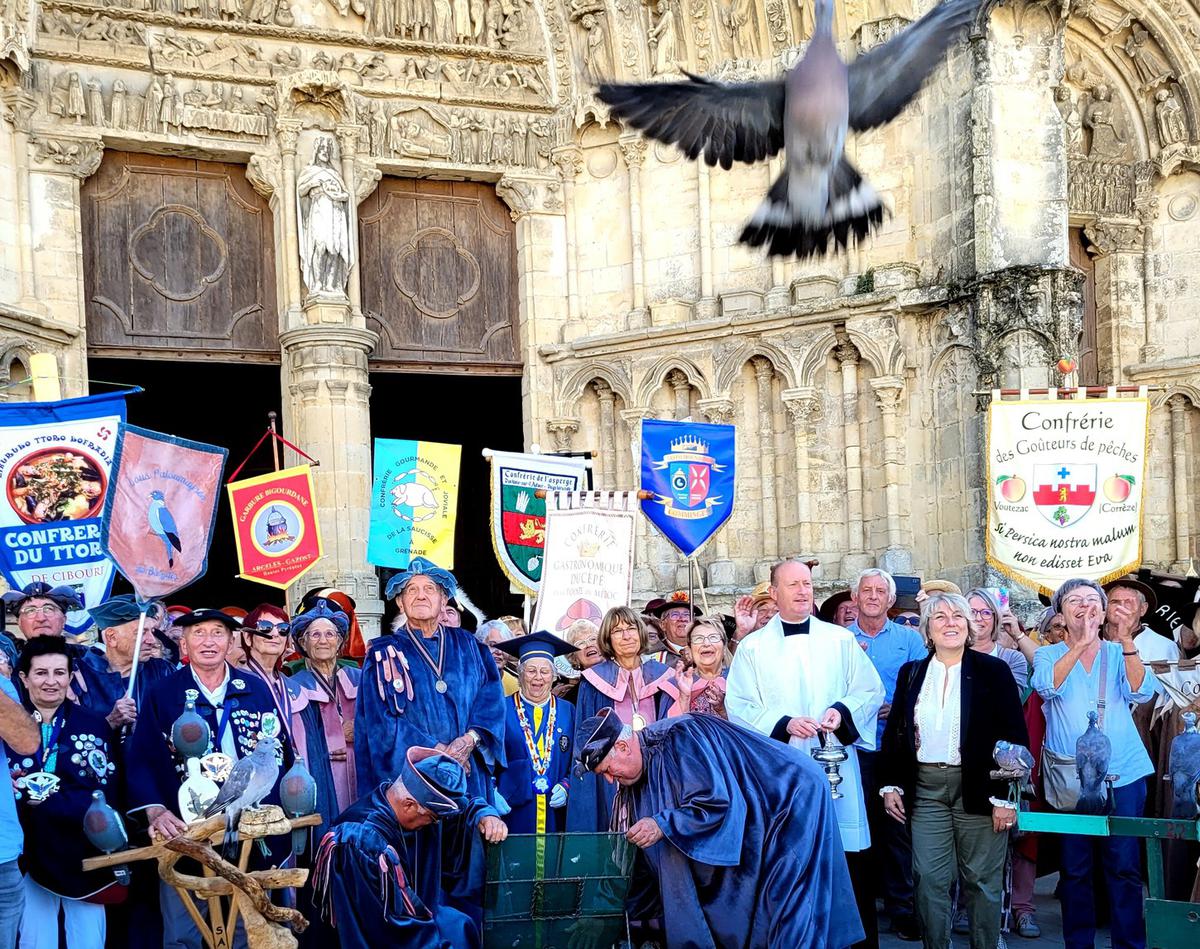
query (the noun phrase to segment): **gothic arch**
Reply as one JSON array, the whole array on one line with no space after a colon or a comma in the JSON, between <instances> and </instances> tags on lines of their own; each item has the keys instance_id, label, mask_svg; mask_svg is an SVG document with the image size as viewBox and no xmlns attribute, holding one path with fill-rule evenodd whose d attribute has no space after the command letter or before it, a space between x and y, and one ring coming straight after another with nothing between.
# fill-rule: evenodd
<instances>
[{"instance_id":1,"label":"gothic arch","mask_svg":"<svg viewBox=\"0 0 1200 949\"><path fill-rule=\"evenodd\" d=\"M903 375L905 370L904 358L894 321L888 317L874 324L880 329L885 321L888 333L868 334L861 323L846 323L846 332L862 356L872 367L876 376Z\"/></svg>"},{"instance_id":2,"label":"gothic arch","mask_svg":"<svg viewBox=\"0 0 1200 949\"><path fill-rule=\"evenodd\" d=\"M584 395L589 384L595 379L600 379L607 383L628 407L634 405L630 383L624 370L618 366L592 361L570 371L560 383L557 401L563 406L569 409L577 404Z\"/></svg>"},{"instance_id":3,"label":"gothic arch","mask_svg":"<svg viewBox=\"0 0 1200 949\"><path fill-rule=\"evenodd\" d=\"M695 362L687 357L672 354L657 359L646 372L637 390L637 405L649 405L654 394L666 381L671 371L678 369L686 376L691 386L697 390L701 399L707 399L712 397L711 387L704 375Z\"/></svg>"},{"instance_id":4,"label":"gothic arch","mask_svg":"<svg viewBox=\"0 0 1200 949\"><path fill-rule=\"evenodd\" d=\"M795 388L797 384L797 371L791 360L781 348L769 341L761 339L752 339L745 341L736 349L722 360L723 365L719 367L716 388L718 392L725 393L729 392L745 364L758 355L769 360L775 370L784 380L786 388Z\"/></svg>"},{"instance_id":5,"label":"gothic arch","mask_svg":"<svg viewBox=\"0 0 1200 949\"><path fill-rule=\"evenodd\" d=\"M831 328L826 328L801 356L799 362L798 373L802 386L814 386L817 372L823 368L829 354L837 344L836 336Z\"/></svg>"}]
</instances>

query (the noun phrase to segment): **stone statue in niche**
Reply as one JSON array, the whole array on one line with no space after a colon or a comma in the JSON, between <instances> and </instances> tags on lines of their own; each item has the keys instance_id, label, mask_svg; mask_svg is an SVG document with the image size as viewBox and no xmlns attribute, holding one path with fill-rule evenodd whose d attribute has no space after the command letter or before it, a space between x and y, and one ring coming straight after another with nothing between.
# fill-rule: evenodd
<instances>
[{"instance_id":1,"label":"stone statue in niche","mask_svg":"<svg viewBox=\"0 0 1200 949\"><path fill-rule=\"evenodd\" d=\"M110 125L117 129L124 129L129 127L129 115L127 103L127 93L125 83L118 77L113 83L110 107Z\"/></svg>"},{"instance_id":2,"label":"stone statue in niche","mask_svg":"<svg viewBox=\"0 0 1200 949\"><path fill-rule=\"evenodd\" d=\"M1184 141L1187 137L1187 129L1182 107L1173 89L1160 89L1155 95L1155 115L1157 130L1162 148Z\"/></svg>"},{"instance_id":3,"label":"stone statue in niche","mask_svg":"<svg viewBox=\"0 0 1200 949\"><path fill-rule=\"evenodd\" d=\"M1088 20L1094 25L1104 39L1122 30L1128 26L1132 18L1132 13L1111 5L1101 0L1079 0L1071 4L1071 13Z\"/></svg>"},{"instance_id":4,"label":"stone statue in niche","mask_svg":"<svg viewBox=\"0 0 1200 949\"><path fill-rule=\"evenodd\" d=\"M92 125L98 127L106 126L108 122L100 81L92 78L87 84L88 115Z\"/></svg>"},{"instance_id":5,"label":"stone statue in niche","mask_svg":"<svg viewBox=\"0 0 1200 949\"><path fill-rule=\"evenodd\" d=\"M1111 100L1111 93L1107 84L1102 83L1093 88L1091 100L1086 109L1083 119L1084 125L1091 133L1091 141L1088 153L1089 157L1099 159L1115 159L1124 157L1126 141L1117 124L1114 105Z\"/></svg>"},{"instance_id":6,"label":"stone statue in niche","mask_svg":"<svg viewBox=\"0 0 1200 949\"><path fill-rule=\"evenodd\" d=\"M1061 85L1055 88L1055 100L1064 124L1064 144L1069 154L1083 154L1083 121L1075 99L1069 86Z\"/></svg>"},{"instance_id":7,"label":"stone statue in niche","mask_svg":"<svg viewBox=\"0 0 1200 949\"><path fill-rule=\"evenodd\" d=\"M718 22L724 34L729 57L736 60L756 58L758 54L755 20L751 0L729 0L725 5L718 5Z\"/></svg>"},{"instance_id":8,"label":"stone statue in niche","mask_svg":"<svg viewBox=\"0 0 1200 949\"><path fill-rule=\"evenodd\" d=\"M569 17L577 26L581 34L581 51L586 74L591 81L598 82L612 78L614 73L613 62L609 49L604 17L606 12L602 0L571 0L569 7Z\"/></svg>"},{"instance_id":9,"label":"stone statue in niche","mask_svg":"<svg viewBox=\"0 0 1200 949\"><path fill-rule=\"evenodd\" d=\"M334 165L334 140L327 135L316 138L311 163L301 171L296 184L300 223L300 251L302 275L310 293L344 295L352 262L349 227L350 211L350 196L341 173Z\"/></svg>"},{"instance_id":10,"label":"stone statue in niche","mask_svg":"<svg viewBox=\"0 0 1200 949\"><path fill-rule=\"evenodd\" d=\"M1170 67L1154 49L1150 35L1139 23L1135 22L1123 48L1136 70L1144 91L1155 86L1171 77Z\"/></svg>"},{"instance_id":11,"label":"stone statue in niche","mask_svg":"<svg viewBox=\"0 0 1200 949\"><path fill-rule=\"evenodd\" d=\"M685 57L681 54L677 4L674 0L658 0L651 18L651 23L648 36L653 74L660 75L678 72Z\"/></svg>"}]
</instances>

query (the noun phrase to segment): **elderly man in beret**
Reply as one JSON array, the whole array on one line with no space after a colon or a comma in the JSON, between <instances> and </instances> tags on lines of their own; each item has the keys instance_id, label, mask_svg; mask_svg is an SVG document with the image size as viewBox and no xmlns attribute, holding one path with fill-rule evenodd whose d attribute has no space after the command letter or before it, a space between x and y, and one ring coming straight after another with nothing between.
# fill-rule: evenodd
<instances>
[{"instance_id":1,"label":"elderly man in beret","mask_svg":"<svg viewBox=\"0 0 1200 949\"><path fill-rule=\"evenodd\" d=\"M19 632L26 641L42 635L63 636L67 612L82 609L82 605L74 589L69 586L52 587L43 581L34 581L18 591L11 590L4 594L3 599L8 608L17 616Z\"/></svg>"},{"instance_id":2,"label":"elderly man in beret","mask_svg":"<svg viewBox=\"0 0 1200 949\"><path fill-rule=\"evenodd\" d=\"M105 649L92 647L76 663L73 686L79 705L104 718L115 731L135 723L139 705L152 685L173 673L171 664L160 658L152 658L152 649L155 642L155 618L148 615L141 621L142 609L131 594L113 597L89 611ZM134 681L133 697L127 697L131 676ZM136 649L139 623L142 627L140 649ZM135 651L139 668L134 674ZM152 604L146 604L147 612Z\"/></svg>"},{"instance_id":3,"label":"elderly man in beret","mask_svg":"<svg viewBox=\"0 0 1200 949\"><path fill-rule=\"evenodd\" d=\"M345 949L372 949L384 946L403 946L415 949L461 949L478 943L470 917L442 903L439 881L419 871L419 835L422 829L446 822L476 825L481 821L481 802L468 796L466 775L458 762L433 748L409 747L397 778L383 783L340 816L319 846L313 883L325 919L336 929L339 945Z\"/></svg>"},{"instance_id":4,"label":"elderly man in beret","mask_svg":"<svg viewBox=\"0 0 1200 949\"><path fill-rule=\"evenodd\" d=\"M443 752L464 767L470 799L490 803L493 798L493 775L505 766L503 696L497 666L487 648L466 631L438 622L445 604L458 588L454 575L420 556L389 580L384 597L392 599L407 620L392 633L372 641L365 658L356 713L354 744L358 788L365 789L394 780L404 767L408 748L430 747ZM473 827L457 824L446 831L435 824L419 832L425 840L418 849L422 875L443 879L447 903L469 915L478 927L481 922L485 866L482 840ZM491 810L478 824L485 840L501 840L507 831L496 810Z\"/></svg>"}]
</instances>

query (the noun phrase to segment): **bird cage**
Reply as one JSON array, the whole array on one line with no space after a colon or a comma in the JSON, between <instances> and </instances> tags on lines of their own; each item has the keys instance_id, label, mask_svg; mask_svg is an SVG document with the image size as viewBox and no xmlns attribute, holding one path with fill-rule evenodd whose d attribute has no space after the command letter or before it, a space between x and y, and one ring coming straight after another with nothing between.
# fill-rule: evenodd
<instances>
[{"instance_id":1,"label":"bird cage","mask_svg":"<svg viewBox=\"0 0 1200 949\"><path fill-rule=\"evenodd\" d=\"M489 848L484 903L484 946L488 949L566 949L586 933L592 945L607 946L624 938L626 931L624 905L636 849L620 834L580 833L511 835L501 844Z\"/></svg>"}]
</instances>

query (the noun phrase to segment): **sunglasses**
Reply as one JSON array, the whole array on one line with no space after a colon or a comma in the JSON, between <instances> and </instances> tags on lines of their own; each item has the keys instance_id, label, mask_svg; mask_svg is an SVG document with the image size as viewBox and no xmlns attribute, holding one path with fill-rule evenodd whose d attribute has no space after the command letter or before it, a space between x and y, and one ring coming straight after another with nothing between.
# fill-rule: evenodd
<instances>
[{"instance_id":1,"label":"sunglasses","mask_svg":"<svg viewBox=\"0 0 1200 949\"><path fill-rule=\"evenodd\" d=\"M897 616L892 621L897 624L914 627L919 627L920 618L916 616Z\"/></svg>"},{"instance_id":2,"label":"sunglasses","mask_svg":"<svg viewBox=\"0 0 1200 949\"><path fill-rule=\"evenodd\" d=\"M283 636L288 635L289 629L289 623L272 623L266 620L259 620L255 627L248 629L252 634L258 636L268 637L276 635Z\"/></svg>"}]
</instances>

